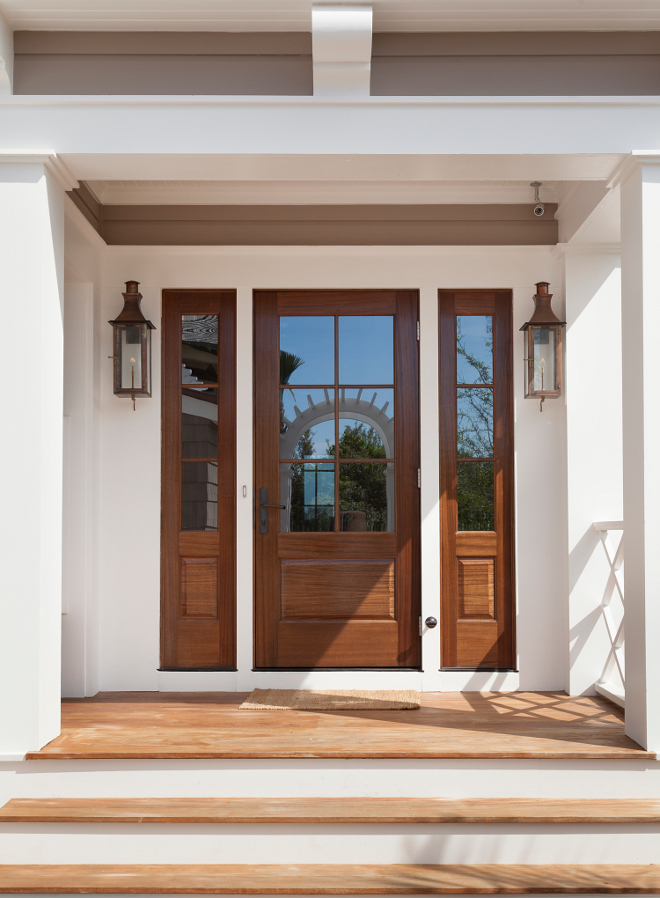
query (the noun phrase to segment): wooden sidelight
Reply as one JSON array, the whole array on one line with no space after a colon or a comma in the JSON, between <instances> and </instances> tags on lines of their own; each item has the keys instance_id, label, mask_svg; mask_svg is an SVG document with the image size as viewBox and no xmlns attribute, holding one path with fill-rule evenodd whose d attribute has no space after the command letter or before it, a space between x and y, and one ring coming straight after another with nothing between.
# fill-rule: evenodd
<instances>
[{"instance_id":1,"label":"wooden sidelight","mask_svg":"<svg viewBox=\"0 0 660 898\"><path fill-rule=\"evenodd\" d=\"M236 501L235 467L236 455L236 359L235 342L236 296L235 291L200 290L164 290L162 317L162 421L161 664L163 669L234 669L236 661L235 613Z\"/></svg>"},{"instance_id":2,"label":"wooden sidelight","mask_svg":"<svg viewBox=\"0 0 660 898\"><path fill-rule=\"evenodd\" d=\"M420 611L418 357L417 325L418 299L415 291L255 292L255 450L256 526L255 659L257 668L415 668L420 666L419 615Z\"/></svg>"},{"instance_id":3,"label":"wooden sidelight","mask_svg":"<svg viewBox=\"0 0 660 898\"><path fill-rule=\"evenodd\" d=\"M439 291L440 344L441 510L441 655L442 668L467 668L511 669L515 667L513 532L513 414L512 357L512 294L510 290L474 291Z\"/></svg>"}]
</instances>

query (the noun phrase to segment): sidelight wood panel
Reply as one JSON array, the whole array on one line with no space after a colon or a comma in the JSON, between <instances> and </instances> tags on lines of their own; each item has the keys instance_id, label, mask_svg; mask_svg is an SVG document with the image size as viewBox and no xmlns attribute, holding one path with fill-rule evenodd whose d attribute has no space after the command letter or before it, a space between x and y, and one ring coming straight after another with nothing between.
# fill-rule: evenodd
<instances>
[{"instance_id":1,"label":"sidelight wood panel","mask_svg":"<svg viewBox=\"0 0 660 898\"><path fill-rule=\"evenodd\" d=\"M513 532L512 294L509 290L477 291L439 291L440 351L441 491L441 667L511 669L515 667Z\"/></svg>"},{"instance_id":2,"label":"sidelight wood panel","mask_svg":"<svg viewBox=\"0 0 660 898\"><path fill-rule=\"evenodd\" d=\"M235 343L236 296L233 291L201 290L163 291L162 335L162 423L161 664L163 669L235 669L235 564L236 546L235 523L236 488L235 481L236 362ZM216 332L206 338L211 343L187 344L185 365L182 347L184 322L193 316L212 322ZM205 383L205 359L217 338L217 369ZM199 370L185 367L199 365Z\"/></svg>"},{"instance_id":3,"label":"sidelight wood panel","mask_svg":"<svg viewBox=\"0 0 660 898\"><path fill-rule=\"evenodd\" d=\"M419 460L417 297L416 291L375 290L371 291L259 291L255 293L255 483L258 500L263 489L272 508L256 509L255 550L255 667L260 668L311 668L420 667L419 621L420 603L419 489L417 479ZM305 359L295 381L280 383L280 353L290 352L280 339L281 319L317 322L322 316L335 337L328 338L327 373L322 384L310 374L324 347L314 340L296 353ZM386 417L388 430L382 434L382 454L344 456L340 450L343 421L375 435ZM386 504L378 523L362 500L348 492L347 482L367 481L376 470ZM322 457L302 448L304 414L328 426L328 453ZM381 356L369 342L379 326L389 327L391 373L377 376ZM322 506L323 526L309 523L307 498L299 514L293 501L294 489L307 496L308 474L314 482L314 516ZM353 342L349 362L340 362L343 329L354 326L366 328L362 340ZM339 377L343 366L367 365L366 374ZM318 482L322 475L327 493L321 503ZM360 476L351 474L357 464L366 465ZM291 405L291 420L283 416L286 402ZM357 423L348 415L347 394ZM360 316L369 316L370 322L360 326ZM288 443L286 433L301 434Z\"/></svg>"}]
</instances>

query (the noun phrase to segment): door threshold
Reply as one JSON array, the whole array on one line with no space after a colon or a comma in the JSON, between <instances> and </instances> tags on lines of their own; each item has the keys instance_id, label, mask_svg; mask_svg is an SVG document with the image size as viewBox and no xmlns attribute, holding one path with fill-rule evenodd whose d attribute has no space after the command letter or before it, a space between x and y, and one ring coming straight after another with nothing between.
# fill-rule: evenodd
<instances>
[{"instance_id":1,"label":"door threshold","mask_svg":"<svg viewBox=\"0 0 660 898\"><path fill-rule=\"evenodd\" d=\"M380 672L421 673L421 668L381 667L268 667L270 668L252 668L252 672L258 673L269 672L279 673L288 672L349 672L353 671L358 672Z\"/></svg>"}]
</instances>

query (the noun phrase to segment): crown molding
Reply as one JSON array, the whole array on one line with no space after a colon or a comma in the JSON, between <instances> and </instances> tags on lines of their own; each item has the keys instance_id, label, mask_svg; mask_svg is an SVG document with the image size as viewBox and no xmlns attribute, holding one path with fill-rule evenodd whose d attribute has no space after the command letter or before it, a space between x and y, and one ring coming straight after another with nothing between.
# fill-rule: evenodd
<instances>
[{"instance_id":1,"label":"crown molding","mask_svg":"<svg viewBox=\"0 0 660 898\"><path fill-rule=\"evenodd\" d=\"M54 152L14 152L8 153L0 151L0 164L42 164L66 192L79 187L79 183L67 167Z\"/></svg>"},{"instance_id":2,"label":"crown molding","mask_svg":"<svg viewBox=\"0 0 660 898\"><path fill-rule=\"evenodd\" d=\"M612 174L608 183L608 187L612 189L625 183L631 176L636 171L643 165L660 165L660 151L656 150L634 150L619 164Z\"/></svg>"}]
</instances>

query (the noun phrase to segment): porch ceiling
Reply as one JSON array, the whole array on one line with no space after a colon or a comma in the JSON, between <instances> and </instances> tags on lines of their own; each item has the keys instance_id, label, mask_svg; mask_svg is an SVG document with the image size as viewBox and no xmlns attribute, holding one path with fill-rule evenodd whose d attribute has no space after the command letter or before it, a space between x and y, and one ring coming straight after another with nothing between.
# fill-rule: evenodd
<instances>
[{"instance_id":1,"label":"porch ceiling","mask_svg":"<svg viewBox=\"0 0 660 898\"><path fill-rule=\"evenodd\" d=\"M327 180L228 179L224 180L94 180L86 183L99 202L105 205L140 204L162 205L177 204L247 204L330 204L518 204L531 202L534 194L529 181L431 180L352 180L346 178ZM550 180L543 182L541 190L545 202L558 202L570 187L570 182Z\"/></svg>"},{"instance_id":2,"label":"porch ceiling","mask_svg":"<svg viewBox=\"0 0 660 898\"><path fill-rule=\"evenodd\" d=\"M1 0L0 8L14 29L120 31L311 31L311 0L165 0L155 4L150 0L94 0L65 4L58 0ZM660 8L654 0L612 0L586 5L584 0L509 0L505 3L494 3L490 0L371 0L374 12L374 30L388 32L465 31L546 31L645 30L660 29Z\"/></svg>"}]
</instances>

